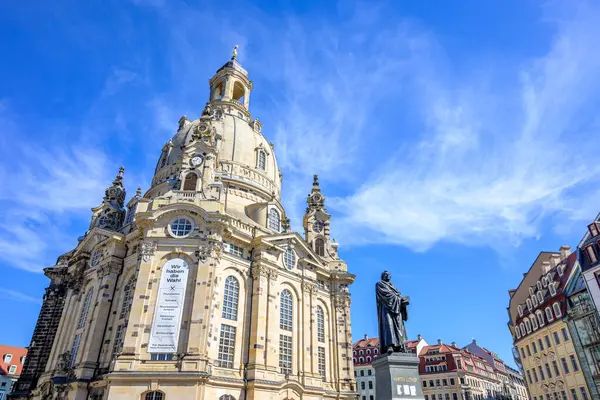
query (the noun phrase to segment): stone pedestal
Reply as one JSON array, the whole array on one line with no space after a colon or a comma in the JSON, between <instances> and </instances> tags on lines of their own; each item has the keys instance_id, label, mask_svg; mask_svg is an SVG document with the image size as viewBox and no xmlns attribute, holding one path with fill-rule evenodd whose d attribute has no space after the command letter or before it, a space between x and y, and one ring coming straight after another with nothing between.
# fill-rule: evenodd
<instances>
[{"instance_id":1,"label":"stone pedestal","mask_svg":"<svg viewBox=\"0 0 600 400\"><path fill-rule=\"evenodd\" d=\"M371 364L375 370L376 382L376 398L379 400L424 400L424 396L419 377L419 359L416 354L406 353L394 353L391 355L381 355Z\"/></svg>"}]
</instances>

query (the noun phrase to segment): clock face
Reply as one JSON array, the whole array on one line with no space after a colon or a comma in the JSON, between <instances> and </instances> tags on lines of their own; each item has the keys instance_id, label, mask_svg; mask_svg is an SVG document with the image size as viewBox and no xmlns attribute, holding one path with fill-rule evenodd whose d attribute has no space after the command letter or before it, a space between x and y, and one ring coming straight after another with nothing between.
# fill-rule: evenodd
<instances>
[{"instance_id":1,"label":"clock face","mask_svg":"<svg viewBox=\"0 0 600 400\"><path fill-rule=\"evenodd\" d=\"M203 158L200 156L196 156L192 158L191 161L192 166L198 166L203 162Z\"/></svg>"},{"instance_id":2,"label":"clock face","mask_svg":"<svg viewBox=\"0 0 600 400\"><path fill-rule=\"evenodd\" d=\"M320 202L321 200L321 196L317 194L316 194L312 196L312 201L316 203Z\"/></svg>"},{"instance_id":3,"label":"clock face","mask_svg":"<svg viewBox=\"0 0 600 400\"><path fill-rule=\"evenodd\" d=\"M316 233L320 233L323 229L324 225L323 221L318 220L314 220L316 221L313 224L313 229Z\"/></svg>"}]
</instances>

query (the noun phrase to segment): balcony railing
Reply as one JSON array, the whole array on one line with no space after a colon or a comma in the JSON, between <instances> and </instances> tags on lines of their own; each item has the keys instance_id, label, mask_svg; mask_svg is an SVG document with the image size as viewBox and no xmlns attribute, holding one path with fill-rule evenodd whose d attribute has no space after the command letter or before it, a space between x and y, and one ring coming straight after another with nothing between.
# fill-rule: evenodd
<instances>
[{"instance_id":1,"label":"balcony railing","mask_svg":"<svg viewBox=\"0 0 600 400\"><path fill-rule=\"evenodd\" d=\"M568 311L568 316L572 318L577 318L589 313L595 311L595 307L591 301L587 301L579 304L570 308Z\"/></svg>"}]
</instances>

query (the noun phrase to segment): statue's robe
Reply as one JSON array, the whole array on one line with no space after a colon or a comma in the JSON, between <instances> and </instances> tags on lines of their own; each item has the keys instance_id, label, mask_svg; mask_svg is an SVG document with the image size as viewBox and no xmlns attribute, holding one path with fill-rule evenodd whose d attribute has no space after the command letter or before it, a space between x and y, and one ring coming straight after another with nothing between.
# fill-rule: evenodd
<instances>
[{"instance_id":1,"label":"statue's robe","mask_svg":"<svg viewBox=\"0 0 600 400\"><path fill-rule=\"evenodd\" d=\"M381 352L386 352L389 346L396 348L404 345L406 338L404 323L407 319L407 309L408 299L400 294L400 292L390 283L383 281L376 283L376 292L379 336Z\"/></svg>"}]
</instances>

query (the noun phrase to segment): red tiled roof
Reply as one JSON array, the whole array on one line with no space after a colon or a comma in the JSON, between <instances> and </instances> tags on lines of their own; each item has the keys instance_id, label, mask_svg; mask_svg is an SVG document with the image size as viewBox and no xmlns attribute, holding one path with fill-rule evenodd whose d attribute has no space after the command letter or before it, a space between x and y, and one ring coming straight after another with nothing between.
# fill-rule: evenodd
<instances>
[{"instance_id":1,"label":"red tiled roof","mask_svg":"<svg viewBox=\"0 0 600 400\"><path fill-rule=\"evenodd\" d=\"M379 345L379 339L377 338L370 338L366 339L362 339L353 344L353 348L361 348L374 347L378 347Z\"/></svg>"},{"instance_id":2,"label":"red tiled roof","mask_svg":"<svg viewBox=\"0 0 600 400\"><path fill-rule=\"evenodd\" d=\"M12 375L19 376L20 375L23 367L22 360L27 354L27 349L25 348L9 346L4 345L0 345L0 375L9 375L9 370L10 366L15 365L17 366L17 371ZM11 354L12 358L9 363L5 363L4 360L6 354Z\"/></svg>"}]
</instances>

